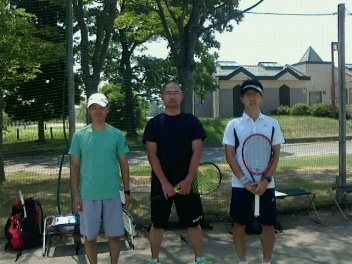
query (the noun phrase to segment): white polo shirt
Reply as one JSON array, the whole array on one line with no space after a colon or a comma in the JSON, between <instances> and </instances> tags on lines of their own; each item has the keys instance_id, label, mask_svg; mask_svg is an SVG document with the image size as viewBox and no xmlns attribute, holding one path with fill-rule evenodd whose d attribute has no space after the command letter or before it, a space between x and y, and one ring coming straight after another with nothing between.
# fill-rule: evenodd
<instances>
[{"instance_id":1,"label":"white polo shirt","mask_svg":"<svg viewBox=\"0 0 352 264\"><path fill-rule=\"evenodd\" d=\"M264 135L270 139L272 138L272 144L277 145L285 143L285 141L280 127L278 121L272 118L261 113L260 114L259 118L255 121L249 116L244 112L242 117L233 120L228 123L225 130L222 144L227 145L236 146L235 131L237 135L239 143L236 152L236 158L241 167L242 170L245 175L251 177L242 160L242 147L245 140L251 135L256 134L260 134ZM244 187L238 178L233 174L232 181L232 187ZM275 188L275 181L274 178L267 188ZM260 181L262 176L257 176L253 175L255 181Z\"/></svg>"}]
</instances>

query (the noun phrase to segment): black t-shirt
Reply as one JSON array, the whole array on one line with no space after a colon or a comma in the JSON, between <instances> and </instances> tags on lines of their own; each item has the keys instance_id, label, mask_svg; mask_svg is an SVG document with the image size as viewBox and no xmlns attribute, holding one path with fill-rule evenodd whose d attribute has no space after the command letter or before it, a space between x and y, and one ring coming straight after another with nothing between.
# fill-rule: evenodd
<instances>
[{"instance_id":1,"label":"black t-shirt","mask_svg":"<svg viewBox=\"0 0 352 264\"><path fill-rule=\"evenodd\" d=\"M207 136L205 131L201 123L198 118L191 114L184 113L174 116L170 116L163 113L151 119L147 124L144 132L143 143L148 141L157 143L158 157L161 163L164 173L171 184L175 185L184 179L187 175L192 155L192 141L198 139L204 140ZM156 178L154 172L152 172L153 178Z\"/></svg>"}]
</instances>

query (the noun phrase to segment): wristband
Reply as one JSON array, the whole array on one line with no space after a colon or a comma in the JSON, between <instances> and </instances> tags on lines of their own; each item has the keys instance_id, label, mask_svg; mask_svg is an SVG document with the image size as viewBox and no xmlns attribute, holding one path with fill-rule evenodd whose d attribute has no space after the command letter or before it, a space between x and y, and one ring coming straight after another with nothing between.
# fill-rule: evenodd
<instances>
[{"instance_id":1,"label":"wristband","mask_svg":"<svg viewBox=\"0 0 352 264\"><path fill-rule=\"evenodd\" d=\"M127 195L130 195L131 193L131 191L130 190L126 190L123 192Z\"/></svg>"},{"instance_id":2,"label":"wristband","mask_svg":"<svg viewBox=\"0 0 352 264\"><path fill-rule=\"evenodd\" d=\"M245 177L240 178L240 180L244 187L247 183L254 182L247 176L243 176Z\"/></svg>"}]
</instances>

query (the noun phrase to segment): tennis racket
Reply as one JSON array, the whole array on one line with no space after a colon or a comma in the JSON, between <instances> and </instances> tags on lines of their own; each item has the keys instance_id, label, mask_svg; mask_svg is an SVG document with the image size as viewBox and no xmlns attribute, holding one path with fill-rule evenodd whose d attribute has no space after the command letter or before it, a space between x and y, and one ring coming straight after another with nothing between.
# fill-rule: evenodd
<instances>
[{"instance_id":1,"label":"tennis racket","mask_svg":"<svg viewBox=\"0 0 352 264\"><path fill-rule=\"evenodd\" d=\"M17 192L19 193L20 200L22 205L24 214L24 218L28 217L27 216L27 213L25 205L24 197L23 196L22 191Z\"/></svg>"},{"instance_id":2,"label":"tennis racket","mask_svg":"<svg viewBox=\"0 0 352 264\"><path fill-rule=\"evenodd\" d=\"M221 183L222 175L221 171L217 165L213 163L205 162L206 163L201 163L198 168L198 170L193 180L191 188L191 192L193 193L202 195L211 193L218 189ZM151 200L156 200L160 199L164 197L165 197L163 192L162 194L152 197ZM179 193L181 189L180 187L176 188L175 189L176 193Z\"/></svg>"},{"instance_id":3,"label":"tennis racket","mask_svg":"<svg viewBox=\"0 0 352 264\"><path fill-rule=\"evenodd\" d=\"M132 216L127 210L123 210L123 215L124 225L126 240L130 248L134 249L135 244L134 243L134 236L135 238L138 234L138 229L137 225Z\"/></svg>"},{"instance_id":4,"label":"tennis racket","mask_svg":"<svg viewBox=\"0 0 352 264\"><path fill-rule=\"evenodd\" d=\"M255 182L253 175L264 175L268 172L271 167L273 163L273 149L272 144L270 139L264 135L260 134L253 134L247 138L243 144L242 153L242 158L245 166L251 175L254 182ZM255 195L254 217L258 217L260 214L260 210L259 206L260 204L260 199L259 195Z\"/></svg>"}]
</instances>

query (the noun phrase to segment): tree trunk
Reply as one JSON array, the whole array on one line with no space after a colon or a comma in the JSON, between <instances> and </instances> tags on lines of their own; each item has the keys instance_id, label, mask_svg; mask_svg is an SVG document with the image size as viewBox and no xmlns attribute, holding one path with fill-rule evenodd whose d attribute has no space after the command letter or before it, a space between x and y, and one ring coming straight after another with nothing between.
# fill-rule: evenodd
<instances>
[{"instance_id":1,"label":"tree trunk","mask_svg":"<svg viewBox=\"0 0 352 264\"><path fill-rule=\"evenodd\" d=\"M40 120L39 122L38 120L38 141L43 142L45 142L45 124L44 120Z\"/></svg>"},{"instance_id":2,"label":"tree trunk","mask_svg":"<svg viewBox=\"0 0 352 264\"><path fill-rule=\"evenodd\" d=\"M122 89L125 95L126 110L127 118L127 137L134 138L139 137L136 130L135 109L135 104L132 86L132 72L130 60L131 56L131 52L128 49L128 45L124 45L124 43L122 43L123 48L120 66L120 74L122 78ZM122 31L121 34L125 34Z\"/></svg>"},{"instance_id":3,"label":"tree trunk","mask_svg":"<svg viewBox=\"0 0 352 264\"><path fill-rule=\"evenodd\" d=\"M189 68L180 68L179 70L180 80L184 94L185 94L185 98L182 104L182 111L187 113L191 113L194 114L194 70L193 70Z\"/></svg>"}]
</instances>

